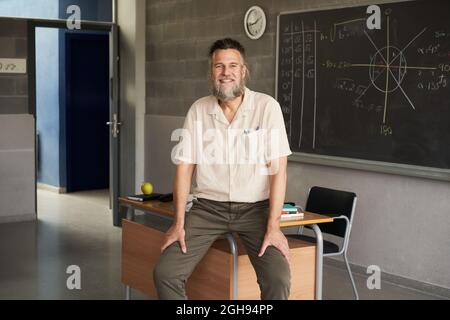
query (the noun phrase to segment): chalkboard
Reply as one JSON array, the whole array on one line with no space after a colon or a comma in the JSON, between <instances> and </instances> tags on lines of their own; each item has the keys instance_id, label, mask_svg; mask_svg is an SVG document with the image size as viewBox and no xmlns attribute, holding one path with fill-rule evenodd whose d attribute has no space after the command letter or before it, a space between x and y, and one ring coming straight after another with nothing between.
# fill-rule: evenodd
<instances>
[{"instance_id":1,"label":"chalkboard","mask_svg":"<svg viewBox=\"0 0 450 320\"><path fill-rule=\"evenodd\" d=\"M428 0L380 4L381 29L368 29L366 22L371 15L366 12L366 6L303 12L282 13L278 17L277 44L277 67L276 96L282 108L291 149L299 153L348 158L440 169L450 169L450 0Z\"/></svg>"}]
</instances>

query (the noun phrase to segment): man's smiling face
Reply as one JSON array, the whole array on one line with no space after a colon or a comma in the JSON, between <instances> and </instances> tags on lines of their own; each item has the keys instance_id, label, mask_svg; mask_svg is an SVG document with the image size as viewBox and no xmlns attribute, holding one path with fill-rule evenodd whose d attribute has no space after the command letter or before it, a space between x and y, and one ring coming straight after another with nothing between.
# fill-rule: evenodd
<instances>
[{"instance_id":1,"label":"man's smiling face","mask_svg":"<svg viewBox=\"0 0 450 320\"><path fill-rule=\"evenodd\" d=\"M214 52L212 56L211 74L211 78L213 89L213 93L220 101L229 101L244 94L246 70L243 59L239 51L234 49L219 49Z\"/></svg>"}]
</instances>

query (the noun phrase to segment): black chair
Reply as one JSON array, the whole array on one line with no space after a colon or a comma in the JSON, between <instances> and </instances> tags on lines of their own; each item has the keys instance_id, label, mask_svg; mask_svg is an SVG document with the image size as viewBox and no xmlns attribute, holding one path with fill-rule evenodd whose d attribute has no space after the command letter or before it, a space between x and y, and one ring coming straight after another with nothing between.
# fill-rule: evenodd
<instances>
[{"instance_id":1,"label":"black chair","mask_svg":"<svg viewBox=\"0 0 450 320\"><path fill-rule=\"evenodd\" d=\"M343 254L349 276L352 284L355 297L358 301L359 297L348 261L347 255L347 251L349 240L357 199L356 194L352 192L342 191L315 186L310 189L306 205L305 211L334 217L334 221L331 223L320 224L319 226L322 233L334 235L343 239L342 248L334 242L323 240L323 256L326 257L341 255ZM306 236L302 234L303 228L299 228L298 234L287 234L288 237L294 238L314 243L316 242L315 237Z\"/></svg>"}]
</instances>

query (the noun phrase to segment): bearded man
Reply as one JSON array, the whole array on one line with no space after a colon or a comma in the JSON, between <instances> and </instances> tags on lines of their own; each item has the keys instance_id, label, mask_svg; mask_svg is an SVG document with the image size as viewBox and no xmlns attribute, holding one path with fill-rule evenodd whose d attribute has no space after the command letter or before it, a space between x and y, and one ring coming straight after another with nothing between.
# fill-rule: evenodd
<instances>
[{"instance_id":1,"label":"bearded man","mask_svg":"<svg viewBox=\"0 0 450 320\"><path fill-rule=\"evenodd\" d=\"M203 144L183 136L188 151L175 157L176 171L173 187L175 215L173 224L166 233L165 241L161 249L161 257L154 270L154 282L160 299L187 299L184 285L197 264L203 257L216 239L229 233L237 234L245 247L256 273L262 299L288 299L290 292L290 253L287 240L279 227L282 208L285 199L287 156L291 154L282 113L279 103L268 95L252 91L245 86L248 73L243 46L235 40L228 38L215 41L209 52L212 95L197 100L188 111L183 128L191 138L213 130L216 134L208 138L210 149L224 155L222 162L213 156L213 161L203 161L206 154ZM272 139L270 145L263 145L264 165L255 162L237 163L231 155L239 153L237 141L255 142L260 134L276 132L276 139ZM186 213L186 204L195 170L196 185L193 191L194 199L191 209ZM261 167L276 168L267 174ZM251 158L256 148L249 148Z\"/></svg>"}]
</instances>

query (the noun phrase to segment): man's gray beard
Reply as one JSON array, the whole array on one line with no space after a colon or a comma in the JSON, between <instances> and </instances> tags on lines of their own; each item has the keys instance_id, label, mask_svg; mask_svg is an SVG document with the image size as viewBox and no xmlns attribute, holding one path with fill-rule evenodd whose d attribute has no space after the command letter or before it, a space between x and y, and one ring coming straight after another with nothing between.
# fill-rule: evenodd
<instances>
[{"instance_id":1,"label":"man's gray beard","mask_svg":"<svg viewBox=\"0 0 450 320\"><path fill-rule=\"evenodd\" d=\"M213 94L218 100L223 101L230 101L238 97L243 95L245 91L245 81L241 80L239 84L234 85L231 89L232 90L221 90L221 88L220 84L218 84L212 81L212 92Z\"/></svg>"}]
</instances>

